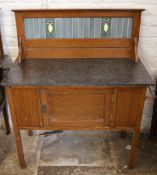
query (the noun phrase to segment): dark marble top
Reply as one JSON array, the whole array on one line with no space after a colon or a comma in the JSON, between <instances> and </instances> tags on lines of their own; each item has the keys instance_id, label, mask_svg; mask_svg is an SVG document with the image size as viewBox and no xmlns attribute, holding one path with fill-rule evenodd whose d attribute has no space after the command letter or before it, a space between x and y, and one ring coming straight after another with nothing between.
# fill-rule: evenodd
<instances>
[{"instance_id":1,"label":"dark marble top","mask_svg":"<svg viewBox=\"0 0 157 175\"><path fill-rule=\"evenodd\" d=\"M2 80L2 85L7 86L67 86L133 86L154 85L142 62L135 63L131 60L127 59L33 59L31 60L25 60L19 65L16 63L12 64L8 73L6 77Z\"/></svg>"}]
</instances>

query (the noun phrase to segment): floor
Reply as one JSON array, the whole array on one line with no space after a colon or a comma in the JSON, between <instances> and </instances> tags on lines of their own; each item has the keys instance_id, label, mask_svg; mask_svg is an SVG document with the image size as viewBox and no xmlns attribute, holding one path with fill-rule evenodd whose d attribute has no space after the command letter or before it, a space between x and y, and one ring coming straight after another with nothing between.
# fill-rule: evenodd
<instances>
[{"instance_id":1,"label":"floor","mask_svg":"<svg viewBox=\"0 0 157 175\"><path fill-rule=\"evenodd\" d=\"M12 134L6 136L5 131L2 127L0 130L0 175L68 175L134 175L157 175L157 141L153 141L153 142L148 139L148 135L141 135L140 139L136 167L130 171L127 167L128 156L130 151L130 147L131 135L128 134L124 139L120 138L120 134L118 132L100 131L66 131L55 133L50 133L50 135L43 135L39 136L39 134L44 132L34 132L34 136L28 136L26 131L22 131L22 138L24 150L25 157L27 164L27 168L23 170L19 169L18 159L16 154L15 147L14 139Z\"/></svg>"}]
</instances>

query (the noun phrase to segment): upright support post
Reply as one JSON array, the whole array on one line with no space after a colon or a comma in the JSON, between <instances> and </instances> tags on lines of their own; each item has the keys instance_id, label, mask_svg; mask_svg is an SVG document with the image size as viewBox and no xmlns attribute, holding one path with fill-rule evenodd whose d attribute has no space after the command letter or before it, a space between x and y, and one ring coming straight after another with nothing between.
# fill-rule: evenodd
<instances>
[{"instance_id":1,"label":"upright support post","mask_svg":"<svg viewBox=\"0 0 157 175\"><path fill-rule=\"evenodd\" d=\"M17 152L19 160L20 166L23 170L26 166L24 156L22 144L20 132L20 130L14 128L14 134L16 145Z\"/></svg>"},{"instance_id":2,"label":"upright support post","mask_svg":"<svg viewBox=\"0 0 157 175\"><path fill-rule=\"evenodd\" d=\"M146 87L144 87L141 91L140 100L138 108L137 116L136 125L134 129L132 141L131 148L130 156L128 166L129 164L129 168L133 168L133 167L135 163L136 154L138 145L138 141L140 133L140 128L141 120L143 112L144 102L146 91Z\"/></svg>"},{"instance_id":3,"label":"upright support post","mask_svg":"<svg viewBox=\"0 0 157 175\"><path fill-rule=\"evenodd\" d=\"M130 169L133 168L133 167L135 163L136 153L137 153L138 141L140 133L140 130L135 130L133 134L132 140L131 149L129 160L129 161L128 165Z\"/></svg>"},{"instance_id":4,"label":"upright support post","mask_svg":"<svg viewBox=\"0 0 157 175\"><path fill-rule=\"evenodd\" d=\"M13 128L14 134L16 145L17 152L20 164L20 166L22 169L26 167L24 156L22 144L21 138L20 131L17 124L16 119L16 115L14 111L14 107L12 98L12 94L11 89L10 87L6 87L6 94L8 102L11 115L11 116L13 123Z\"/></svg>"},{"instance_id":5,"label":"upright support post","mask_svg":"<svg viewBox=\"0 0 157 175\"><path fill-rule=\"evenodd\" d=\"M8 116L6 104L5 105L3 108L3 115L6 128L6 134L10 134L10 128Z\"/></svg>"}]
</instances>

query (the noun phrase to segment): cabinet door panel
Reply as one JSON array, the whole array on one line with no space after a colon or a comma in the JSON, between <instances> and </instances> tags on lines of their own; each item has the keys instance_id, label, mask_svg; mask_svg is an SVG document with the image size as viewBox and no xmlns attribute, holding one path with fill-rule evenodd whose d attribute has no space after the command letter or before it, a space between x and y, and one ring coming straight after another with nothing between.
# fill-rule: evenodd
<instances>
[{"instance_id":1,"label":"cabinet door panel","mask_svg":"<svg viewBox=\"0 0 157 175\"><path fill-rule=\"evenodd\" d=\"M77 127L81 129L87 127L87 128L106 127L134 127L136 126L138 111L141 95L141 88L106 88L102 89L86 88L79 89L75 88L74 89L70 88L65 88L46 88L40 89L40 95L41 105L46 107L46 111L42 113L42 118L44 126L51 127L62 128L66 127L73 128Z\"/></svg>"},{"instance_id":2,"label":"cabinet door panel","mask_svg":"<svg viewBox=\"0 0 157 175\"><path fill-rule=\"evenodd\" d=\"M39 127L40 125L39 115L38 110L38 102L36 92L37 91L33 88L12 88L12 96L13 98L14 108L16 116L16 120L19 127Z\"/></svg>"},{"instance_id":3,"label":"cabinet door panel","mask_svg":"<svg viewBox=\"0 0 157 175\"><path fill-rule=\"evenodd\" d=\"M109 122L108 121L108 117L107 117L110 110L108 106L109 104L106 100L110 101L111 100L110 96L112 96L113 89L108 95L108 92L105 88L102 92L102 90L96 90L91 88L91 89L86 90L82 89L77 91L76 89L72 90L67 89L67 93L63 88L61 92L59 89L52 89L54 90L48 89L41 89L40 92L40 97L42 105L47 105L47 112L42 114L44 123L44 126L49 126L62 127L75 127L75 126L80 128L83 127L101 127L108 126Z\"/></svg>"},{"instance_id":4,"label":"cabinet door panel","mask_svg":"<svg viewBox=\"0 0 157 175\"><path fill-rule=\"evenodd\" d=\"M137 118L137 114L140 100L141 90L140 88L118 88L117 95L116 103L115 114L115 126L118 127L134 127L136 124Z\"/></svg>"}]
</instances>

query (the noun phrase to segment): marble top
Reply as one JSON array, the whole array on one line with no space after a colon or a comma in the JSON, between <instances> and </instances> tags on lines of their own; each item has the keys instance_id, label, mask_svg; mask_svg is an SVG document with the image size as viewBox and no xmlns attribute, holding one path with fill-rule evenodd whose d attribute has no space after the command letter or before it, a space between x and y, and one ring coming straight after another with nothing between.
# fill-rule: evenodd
<instances>
[{"instance_id":1,"label":"marble top","mask_svg":"<svg viewBox=\"0 0 157 175\"><path fill-rule=\"evenodd\" d=\"M154 85L146 69L141 61L137 63L129 59L91 59L33 59L25 60L20 64L15 63L10 66L10 69L7 75L3 80L1 84L4 86L139 86Z\"/></svg>"}]
</instances>

